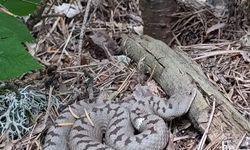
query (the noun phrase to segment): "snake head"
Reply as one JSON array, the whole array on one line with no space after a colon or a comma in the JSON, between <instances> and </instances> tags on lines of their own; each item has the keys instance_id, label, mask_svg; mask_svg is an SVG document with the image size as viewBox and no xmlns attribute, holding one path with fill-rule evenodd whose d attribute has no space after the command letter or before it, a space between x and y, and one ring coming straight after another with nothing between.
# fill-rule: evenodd
<instances>
[{"instance_id":1,"label":"snake head","mask_svg":"<svg viewBox=\"0 0 250 150\"><path fill-rule=\"evenodd\" d=\"M189 88L190 89L184 88L186 89L177 90L172 96L171 94L169 99L165 98L162 98L153 94L153 93L148 86L143 86L137 85L135 90L133 93L134 98L138 101L148 101L150 109L157 115L167 120L171 120L177 117L179 117L188 112L189 109L192 103L195 98L197 92L195 87Z\"/></svg>"},{"instance_id":2,"label":"snake head","mask_svg":"<svg viewBox=\"0 0 250 150\"><path fill-rule=\"evenodd\" d=\"M156 97L154 97L154 101L158 104L155 108L154 106L154 113L155 111L158 115L167 120L171 120L177 117L179 117L188 112L189 109L192 103L195 98L196 94L197 93L196 88L191 88L193 89L183 90L179 91L172 95L171 95L169 99L165 99L163 100Z\"/></svg>"}]
</instances>

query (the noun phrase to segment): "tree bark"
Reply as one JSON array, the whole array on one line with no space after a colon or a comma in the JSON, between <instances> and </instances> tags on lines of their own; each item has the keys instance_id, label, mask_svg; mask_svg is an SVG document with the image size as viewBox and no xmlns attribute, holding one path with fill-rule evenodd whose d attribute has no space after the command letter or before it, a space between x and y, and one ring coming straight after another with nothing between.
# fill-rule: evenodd
<instances>
[{"instance_id":1,"label":"tree bark","mask_svg":"<svg viewBox=\"0 0 250 150\"><path fill-rule=\"evenodd\" d=\"M192 122L200 131L204 132L207 126L208 126L208 122L212 108L213 101L217 102L216 103L216 107L212 122L209 128L208 139L212 141L220 139L221 141L226 139L224 137L232 137L231 142L236 146L246 131L250 132L250 124L232 105L221 92L219 92L217 88L210 83L197 63L193 61L182 51L178 49L174 50L161 41L152 38L148 36L122 35L122 50L131 58L138 63L143 57L143 62L146 70L151 71L155 70L153 77L157 82L163 88L165 92L169 94L173 93L181 87L186 87L193 82L196 84L198 90L197 95L192 105L188 114Z\"/></svg>"}]
</instances>

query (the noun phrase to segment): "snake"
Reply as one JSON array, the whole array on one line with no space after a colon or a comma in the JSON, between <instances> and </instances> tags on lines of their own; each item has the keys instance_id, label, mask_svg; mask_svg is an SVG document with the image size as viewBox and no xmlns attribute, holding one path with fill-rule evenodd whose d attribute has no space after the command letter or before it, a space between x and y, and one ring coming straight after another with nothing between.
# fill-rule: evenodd
<instances>
[{"instance_id":1,"label":"snake","mask_svg":"<svg viewBox=\"0 0 250 150\"><path fill-rule=\"evenodd\" d=\"M196 95L196 88L193 88L172 94L169 98L162 98L156 95L146 86L136 85L133 93L128 97L118 101L103 100L96 101L93 103L88 103L82 100L76 102L63 110L58 117L53 125L49 129L45 137L45 141L43 145L43 150L153 150L162 150L167 146L169 139L169 133L167 125L164 121L171 120L184 114L188 111Z\"/></svg>"}]
</instances>

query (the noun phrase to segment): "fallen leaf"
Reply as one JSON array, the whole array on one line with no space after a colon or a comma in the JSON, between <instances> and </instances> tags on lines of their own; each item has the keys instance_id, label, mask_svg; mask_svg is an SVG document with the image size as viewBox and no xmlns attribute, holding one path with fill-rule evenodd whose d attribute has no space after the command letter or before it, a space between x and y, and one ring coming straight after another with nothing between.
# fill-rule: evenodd
<instances>
[{"instance_id":1,"label":"fallen leaf","mask_svg":"<svg viewBox=\"0 0 250 150\"><path fill-rule=\"evenodd\" d=\"M155 94L156 95L160 95L159 88L157 85L157 83L153 80L151 80L146 83L151 92Z\"/></svg>"},{"instance_id":2,"label":"fallen leaf","mask_svg":"<svg viewBox=\"0 0 250 150\"><path fill-rule=\"evenodd\" d=\"M69 18L71 18L80 13L81 8L79 7L80 5L78 6L73 4L63 3L62 5L56 6L55 7L55 12L58 13L64 14Z\"/></svg>"},{"instance_id":3,"label":"fallen leaf","mask_svg":"<svg viewBox=\"0 0 250 150\"><path fill-rule=\"evenodd\" d=\"M208 34L212 32L213 31L223 28L226 24L224 23L220 23L216 24L207 29L206 34Z\"/></svg>"},{"instance_id":4,"label":"fallen leaf","mask_svg":"<svg viewBox=\"0 0 250 150\"><path fill-rule=\"evenodd\" d=\"M129 19L133 20L135 23L143 24L143 19L139 16L131 13L128 15Z\"/></svg>"},{"instance_id":5,"label":"fallen leaf","mask_svg":"<svg viewBox=\"0 0 250 150\"><path fill-rule=\"evenodd\" d=\"M131 59L125 55L117 55L119 56L115 56L115 57L119 63L122 63L126 65L129 65L131 61Z\"/></svg>"},{"instance_id":6,"label":"fallen leaf","mask_svg":"<svg viewBox=\"0 0 250 150\"><path fill-rule=\"evenodd\" d=\"M12 150L13 148L13 143L12 142L7 140L6 135L4 135L4 134L0 136L0 149L3 150Z\"/></svg>"},{"instance_id":7,"label":"fallen leaf","mask_svg":"<svg viewBox=\"0 0 250 150\"><path fill-rule=\"evenodd\" d=\"M139 35L143 35L143 26L141 25L139 26L134 26L133 29L135 32L136 33Z\"/></svg>"},{"instance_id":8,"label":"fallen leaf","mask_svg":"<svg viewBox=\"0 0 250 150\"><path fill-rule=\"evenodd\" d=\"M96 31L95 31L90 34L92 35L89 35L90 41L94 48L92 48L93 52L97 58L99 58L103 59L102 57L106 56L104 55L105 53L108 58L110 54L111 56L117 53L119 49L117 44L106 32Z\"/></svg>"},{"instance_id":9,"label":"fallen leaf","mask_svg":"<svg viewBox=\"0 0 250 150\"><path fill-rule=\"evenodd\" d=\"M250 46L250 36L248 32L246 35L245 35L240 38L240 42L245 46Z\"/></svg>"},{"instance_id":10,"label":"fallen leaf","mask_svg":"<svg viewBox=\"0 0 250 150\"><path fill-rule=\"evenodd\" d=\"M250 52L248 51L243 51L239 53L242 55L242 56L244 60L244 61L249 62L250 62Z\"/></svg>"}]
</instances>

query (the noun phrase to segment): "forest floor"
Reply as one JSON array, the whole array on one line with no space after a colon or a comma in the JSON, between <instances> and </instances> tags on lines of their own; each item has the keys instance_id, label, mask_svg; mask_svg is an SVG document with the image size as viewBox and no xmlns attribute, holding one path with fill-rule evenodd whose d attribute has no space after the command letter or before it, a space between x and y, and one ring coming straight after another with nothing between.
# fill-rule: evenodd
<instances>
[{"instance_id":1,"label":"forest floor","mask_svg":"<svg viewBox=\"0 0 250 150\"><path fill-rule=\"evenodd\" d=\"M228 15L218 17L213 14L212 11L207 8L196 10L192 8L178 6L175 0L166 2L151 2L151 4L144 2L142 10L146 12L142 14L145 25L145 33L155 38L160 39L174 49L176 47L184 51L195 61L201 66L205 74L208 78L228 99L242 115L249 119L250 117L250 111L249 107L250 103L249 93L250 70L249 61L250 63L249 54L249 37L248 33L249 27L249 20L245 12L244 8L239 7L232 7L228 13ZM160 21L155 19L157 15Z\"/></svg>"},{"instance_id":2,"label":"forest floor","mask_svg":"<svg viewBox=\"0 0 250 150\"><path fill-rule=\"evenodd\" d=\"M124 97L131 93L137 83L142 82L152 88L156 89L161 96L166 95L157 84L151 79L150 74L146 74L140 71L140 64L131 63L127 57L120 50L120 38L123 33L127 34L134 33L139 35L143 33L143 26L147 33L154 37L161 39L173 48L177 47L185 52L202 67L204 73L207 77L224 95L246 119L250 119L250 66L249 49L241 39L245 35L248 27L245 14L240 8L235 8L229 16L221 18L214 16L209 9L196 10L185 7L176 6L175 12L152 12L156 15L162 14L173 19L168 22L161 21L158 23L154 22L149 26L151 19L145 18L141 12L142 8L138 1L106 0L99 4L97 0L93 0L88 8L88 0L83 0L79 2L70 3L80 12L73 17L67 16L56 11L55 6L61 6L62 2L52 1L54 2L47 1L47 5L43 9L42 16L34 16L26 22L37 40L37 43L28 47L29 52L45 65L46 69L25 75L16 81L22 85L30 85L34 88L48 94L52 94L60 99L61 103L60 107L50 107L36 118L35 124L29 134L24 135L22 139L9 142L0 142L0 145L6 149L25 149L29 150L37 149L41 149L47 129L54 121L62 109L76 101L95 97L102 90L107 89L114 92L118 91L117 99ZM197 146L202 135L193 126L186 116L173 121L170 128L171 134L171 142L175 149L193 149ZM217 145L214 149L221 149L221 145ZM0 140L6 141L3 135ZM39 18L36 23L34 18ZM153 33L154 29L157 33Z\"/></svg>"}]
</instances>

